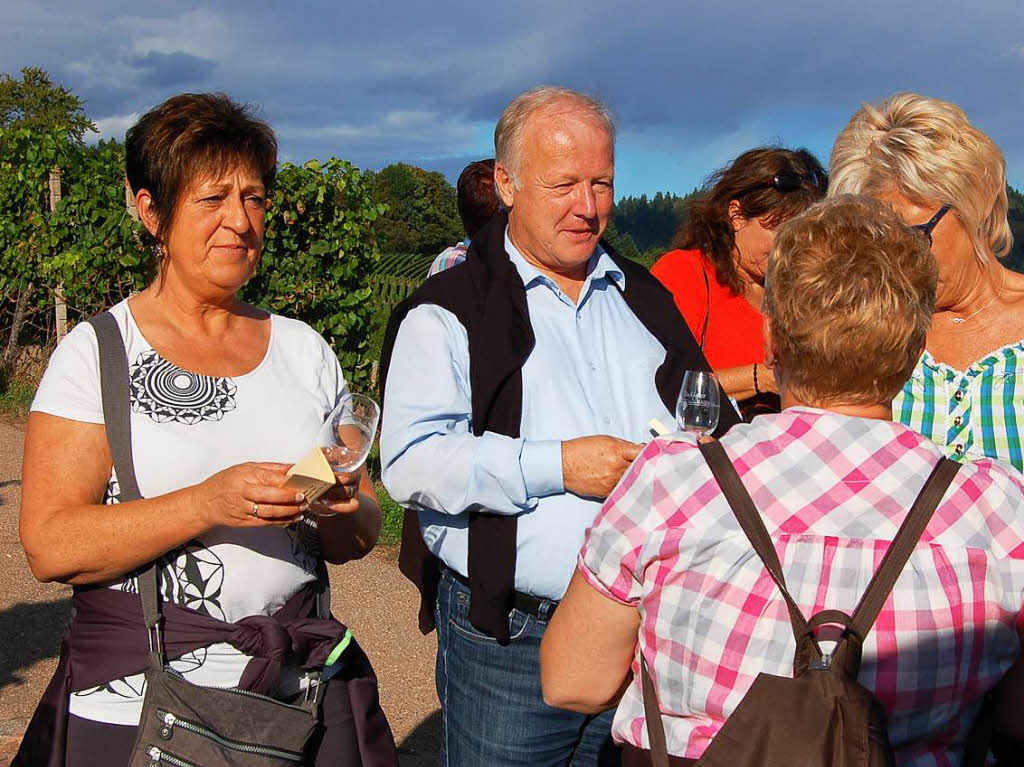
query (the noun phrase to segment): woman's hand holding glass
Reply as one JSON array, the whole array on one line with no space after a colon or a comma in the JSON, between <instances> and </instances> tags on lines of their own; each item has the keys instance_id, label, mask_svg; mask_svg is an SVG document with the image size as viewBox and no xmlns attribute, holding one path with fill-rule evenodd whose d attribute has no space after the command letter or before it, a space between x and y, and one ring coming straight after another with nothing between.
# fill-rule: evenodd
<instances>
[{"instance_id":1,"label":"woman's hand holding glass","mask_svg":"<svg viewBox=\"0 0 1024 767\"><path fill-rule=\"evenodd\" d=\"M358 470L342 474L336 474L337 485L308 505L308 510L318 516L323 516L335 514L347 514L356 512L359 508L358 492L363 470Z\"/></svg>"},{"instance_id":2,"label":"woman's hand holding glass","mask_svg":"<svg viewBox=\"0 0 1024 767\"><path fill-rule=\"evenodd\" d=\"M366 471L363 467L375 440L380 414L379 406L371 399L362 395L350 394L343 398L328 417L318 434L316 443L322 450L335 475L337 485L308 506L309 511L319 516L334 514L354 513L359 507L358 490L361 476Z\"/></svg>"}]
</instances>

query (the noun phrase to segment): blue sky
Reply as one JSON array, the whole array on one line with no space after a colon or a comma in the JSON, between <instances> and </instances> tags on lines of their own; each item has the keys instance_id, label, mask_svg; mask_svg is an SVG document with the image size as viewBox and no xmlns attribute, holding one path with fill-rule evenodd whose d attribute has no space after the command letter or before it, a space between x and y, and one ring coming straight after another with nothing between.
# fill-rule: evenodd
<instances>
[{"instance_id":1,"label":"blue sky","mask_svg":"<svg viewBox=\"0 0 1024 767\"><path fill-rule=\"evenodd\" d=\"M1024 9L1018 0L904 0L725 2L566 0L562 2L305 2L130 2L123 0L0 0L0 71L15 73L23 65L39 66L83 97L103 136L121 136L138 115L168 96L181 91L218 90L258 105L278 133L284 161L336 155L369 169L400 160L455 176L467 161L492 155L492 127L503 106L520 91L543 82L567 85L598 95L612 108L618 122L617 195L689 190L744 149L767 142L807 146L826 163L833 139L859 105L905 89L960 102L974 123L994 138L1006 155L1010 182L1024 187Z\"/></svg>"}]
</instances>

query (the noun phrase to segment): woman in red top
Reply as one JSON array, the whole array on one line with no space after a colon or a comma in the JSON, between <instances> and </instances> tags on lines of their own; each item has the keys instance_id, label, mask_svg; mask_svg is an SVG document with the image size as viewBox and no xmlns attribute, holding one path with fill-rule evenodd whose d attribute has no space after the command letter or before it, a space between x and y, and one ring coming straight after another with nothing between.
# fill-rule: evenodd
<instances>
[{"instance_id":1,"label":"woman in red top","mask_svg":"<svg viewBox=\"0 0 1024 767\"><path fill-rule=\"evenodd\" d=\"M743 153L727 167L714 174L705 185L703 195L691 204L688 217L675 238L675 249L660 257L651 272L667 287L727 393L740 403L746 421L761 412L774 412L779 409L776 384L771 369L764 366L761 305L767 256L773 245L775 228L826 195L827 173L815 157L805 149L757 148Z\"/></svg>"}]
</instances>

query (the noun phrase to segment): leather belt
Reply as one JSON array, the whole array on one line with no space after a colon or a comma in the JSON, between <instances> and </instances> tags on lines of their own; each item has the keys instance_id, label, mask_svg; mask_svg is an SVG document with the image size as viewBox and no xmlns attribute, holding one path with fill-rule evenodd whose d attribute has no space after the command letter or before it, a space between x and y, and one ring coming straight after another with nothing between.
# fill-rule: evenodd
<instances>
[{"instance_id":1,"label":"leather belt","mask_svg":"<svg viewBox=\"0 0 1024 767\"><path fill-rule=\"evenodd\" d=\"M558 601L538 597L514 590L512 607L540 620L549 620L558 606ZM441 568L442 572L466 587L471 589L469 580L454 569L442 564Z\"/></svg>"}]
</instances>

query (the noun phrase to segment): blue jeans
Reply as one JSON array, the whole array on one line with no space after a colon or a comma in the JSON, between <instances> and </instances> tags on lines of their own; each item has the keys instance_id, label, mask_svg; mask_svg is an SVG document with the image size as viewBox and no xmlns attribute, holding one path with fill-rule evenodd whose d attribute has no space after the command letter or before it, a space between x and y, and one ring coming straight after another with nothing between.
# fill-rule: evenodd
<instances>
[{"instance_id":1,"label":"blue jeans","mask_svg":"<svg viewBox=\"0 0 1024 767\"><path fill-rule=\"evenodd\" d=\"M539 767L543 766L608 767L621 764L621 756L611 739L610 730L614 709L595 717L546 706L541 695L539 647L551 613L541 619L514 609L509 617L511 642L504 646L472 626L468 620L470 590L443 570L435 615L438 638L436 683L442 711L441 767Z\"/></svg>"}]
</instances>

